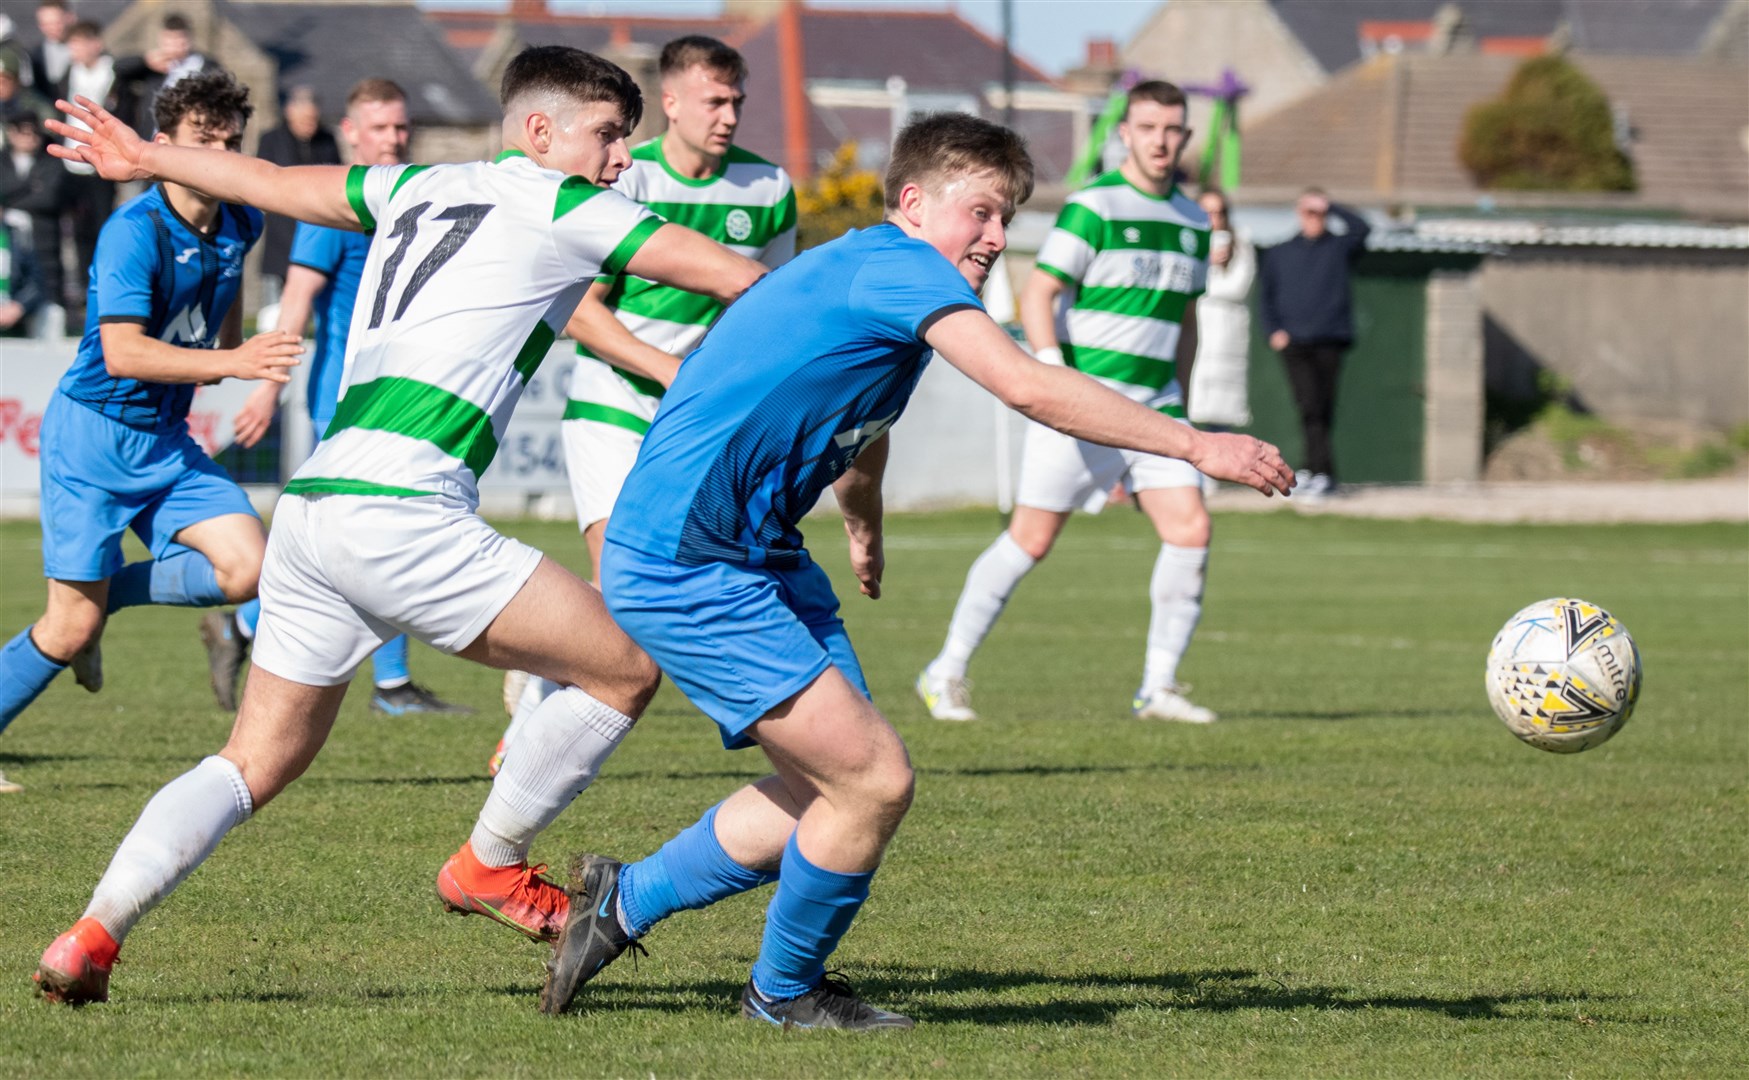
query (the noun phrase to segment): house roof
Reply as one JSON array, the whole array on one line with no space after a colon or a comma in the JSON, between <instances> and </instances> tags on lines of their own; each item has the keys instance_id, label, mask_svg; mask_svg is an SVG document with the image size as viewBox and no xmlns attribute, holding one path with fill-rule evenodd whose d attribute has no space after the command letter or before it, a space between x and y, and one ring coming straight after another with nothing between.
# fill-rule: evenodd
<instances>
[{"instance_id":1,"label":"house roof","mask_svg":"<svg viewBox=\"0 0 1749 1080\"><path fill-rule=\"evenodd\" d=\"M1471 202L1484 195L1459 161L1458 148L1464 116L1472 106L1499 96L1518 64L1517 58L1477 54L1381 56L1338 74L1327 86L1257 122L1245 133L1243 175L1246 188L1290 190L1315 183L1353 198L1371 197L1410 202ZM1615 107L1624 110L1634 136L1631 150L1640 190L1622 201L1638 207L1658 206L1733 219L1749 218L1749 150L1743 135L1749 124L1749 66L1730 62L1680 58L1574 55L1573 59L1600 87Z\"/></svg>"},{"instance_id":2,"label":"house roof","mask_svg":"<svg viewBox=\"0 0 1749 1080\"><path fill-rule=\"evenodd\" d=\"M842 91L808 103L808 144L818 159L852 138L883 154L891 135L892 116L889 102L867 92L884 90L893 75L904 79L909 93L929 101L970 103L991 118L997 116L985 93L1002 82L1002 44L950 11L873 7L867 9L805 8L799 10L805 84ZM616 14L575 15L523 8L506 13L450 10L430 13L456 50L472 64L506 18L524 44L564 44L598 53L613 44L636 43L657 47L680 35L696 33L717 37L740 50L747 59L749 103L736 143L775 161L784 159L784 126L777 22L732 17L674 18ZM1015 112L1015 127L1029 139L1042 179L1060 179L1073 162L1075 120L1069 112L1021 108ZM1016 88L1058 89L1056 82L1032 63L1015 56ZM869 104L845 104L857 91Z\"/></svg>"},{"instance_id":3,"label":"house roof","mask_svg":"<svg viewBox=\"0 0 1749 1080\"><path fill-rule=\"evenodd\" d=\"M500 108L424 14L411 5L304 2L241 2L218 0L215 11L278 63L280 88L307 83L319 93L327 113L337 115L351 86L366 75L390 78L407 90L409 111L415 123L475 126L497 122Z\"/></svg>"},{"instance_id":4,"label":"house roof","mask_svg":"<svg viewBox=\"0 0 1749 1080\"><path fill-rule=\"evenodd\" d=\"M508 20L524 45L566 45L597 54L615 44L634 43L658 47L677 37L698 33L726 40L747 29L744 20L724 17L677 17L632 15L577 15L519 12L513 16L502 12L446 9L429 12L428 16L441 28L451 47L472 67L499 28Z\"/></svg>"},{"instance_id":5,"label":"house roof","mask_svg":"<svg viewBox=\"0 0 1749 1080\"><path fill-rule=\"evenodd\" d=\"M908 93L934 99L940 108L963 102L993 120L1001 117L984 95L1002 82L1001 44L950 11L803 9L799 15L804 69L810 86L828 82L845 87L884 88L893 75L905 80ZM756 27L738 45L749 63L748 95L759 107L748 109L738 141L770 157L782 153L783 123L776 21ZM859 107L809 101L809 144L816 156L828 154L851 138L884 152L893 132L890 105ZM1059 180L1073 164L1074 120L1070 113L1016 108L1014 127L1027 138L1042 180ZM1054 80L1018 55L1015 59L1016 86L1056 89Z\"/></svg>"},{"instance_id":6,"label":"house roof","mask_svg":"<svg viewBox=\"0 0 1749 1080\"><path fill-rule=\"evenodd\" d=\"M1469 32L1477 38L1518 39L1546 37L1564 23L1568 28L1574 49L1593 53L1673 56L1694 54L1730 0L1456 0ZM1337 72L1362 58L1360 23L1429 23L1449 0L1270 0L1277 14L1327 72Z\"/></svg>"}]
</instances>

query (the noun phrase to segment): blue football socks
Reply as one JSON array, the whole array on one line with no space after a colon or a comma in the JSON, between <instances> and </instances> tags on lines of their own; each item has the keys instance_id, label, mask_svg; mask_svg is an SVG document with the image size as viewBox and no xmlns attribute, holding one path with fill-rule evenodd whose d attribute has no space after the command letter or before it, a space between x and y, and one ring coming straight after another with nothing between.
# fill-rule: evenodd
<instances>
[{"instance_id":1,"label":"blue football socks","mask_svg":"<svg viewBox=\"0 0 1749 1080\"><path fill-rule=\"evenodd\" d=\"M391 688L404 684L410 680L408 639L406 635L400 635L382 644L372 655L374 682L378 688Z\"/></svg>"},{"instance_id":2,"label":"blue football socks","mask_svg":"<svg viewBox=\"0 0 1749 1080\"><path fill-rule=\"evenodd\" d=\"M793 999L818 987L824 975L826 958L833 952L868 895L874 871L848 874L831 871L810 863L802 854L793 833L782 857L780 881L769 906L761 951L751 974L754 987L769 1000Z\"/></svg>"},{"instance_id":3,"label":"blue football socks","mask_svg":"<svg viewBox=\"0 0 1749 1080\"><path fill-rule=\"evenodd\" d=\"M44 655L30 638L30 628L28 627L0 649L0 731L4 730L49 684L67 666Z\"/></svg>"},{"instance_id":4,"label":"blue football socks","mask_svg":"<svg viewBox=\"0 0 1749 1080\"><path fill-rule=\"evenodd\" d=\"M167 553L164 558L133 563L123 567L110 580L107 610L112 613L128 607L152 604L194 607L208 607L222 604L226 599L217 582L213 565L206 556L192 549L184 548Z\"/></svg>"},{"instance_id":5,"label":"blue football socks","mask_svg":"<svg viewBox=\"0 0 1749 1080\"><path fill-rule=\"evenodd\" d=\"M261 608L260 600L256 599L248 601L238 607L234 613L234 618L243 637L250 640L254 638Z\"/></svg>"},{"instance_id":6,"label":"blue football socks","mask_svg":"<svg viewBox=\"0 0 1749 1080\"><path fill-rule=\"evenodd\" d=\"M623 868L620 879L620 904L627 931L635 937L644 935L656 923L677 911L699 908L778 879L774 873L746 868L729 857L715 836L713 825L720 803L648 857Z\"/></svg>"}]
</instances>

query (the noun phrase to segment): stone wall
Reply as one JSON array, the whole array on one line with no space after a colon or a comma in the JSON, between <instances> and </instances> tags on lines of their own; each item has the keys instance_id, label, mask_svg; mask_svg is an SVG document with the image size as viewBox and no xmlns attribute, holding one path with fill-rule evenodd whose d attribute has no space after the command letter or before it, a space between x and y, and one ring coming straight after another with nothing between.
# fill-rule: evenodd
<instances>
[{"instance_id":1,"label":"stone wall","mask_svg":"<svg viewBox=\"0 0 1749 1080\"><path fill-rule=\"evenodd\" d=\"M1741 250L1525 247L1487 260L1480 277L1485 323L1486 376L1489 393L1525 400L1538 396L1538 373L1551 372L1566 381L1579 406L1606 419L1672 421L1724 431L1749 422L1749 252Z\"/></svg>"}]
</instances>

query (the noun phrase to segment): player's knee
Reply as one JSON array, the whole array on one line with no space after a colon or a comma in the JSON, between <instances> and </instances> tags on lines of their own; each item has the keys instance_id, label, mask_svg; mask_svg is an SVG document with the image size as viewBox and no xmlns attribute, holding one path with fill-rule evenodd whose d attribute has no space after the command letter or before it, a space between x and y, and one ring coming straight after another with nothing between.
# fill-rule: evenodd
<instances>
[{"instance_id":1,"label":"player's knee","mask_svg":"<svg viewBox=\"0 0 1749 1080\"><path fill-rule=\"evenodd\" d=\"M215 563L214 570L216 580L226 600L231 603L242 603L256 598L263 559L263 552L251 552L234 555L223 563Z\"/></svg>"},{"instance_id":2,"label":"player's knee","mask_svg":"<svg viewBox=\"0 0 1749 1080\"><path fill-rule=\"evenodd\" d=\"M1163 541L1178 547L1187 548L1207 548L1212 538L1212 522L1206 510L1200 510L1166 524L1161 530Z\"/></svg>"},{"instance_id":3,"label":"player's knee","mask_svg":"<svg viewBox=\"0 0 1749 1080\"><path fill-rule=\"evenodd\" d=\"M660 684L661 674L659 667L643 652L634 648L629 650L619 663L615 664L613 694L619 703L617 707L628 716L639 717L653 698Z\"/></svg>"},{"instance_id":4,"label":"player's knee","mask_svg":"<svg viewBox=\"0 0 1749 1080\"><path fill-rule=\"evenodd\" d=\"M32 637L39 650L51 657L64 662L100 638L106 620L103 612L93 607L81 605L77 607L51 609L33 626Z\"/></svg>"},{"instance_id":5,"label":"player's knee","mask_svg":"<svg viewBox=\"0 0 1749 1080\"><path fill-rule=\"evenodd\" d=\"M1022 528L1010 530L1010 537L1017 546L1036 562L1045 558L1052 549L1056 535L1053 531Z\"/></svg>"},{"instance_id":6,"label":"player's knee","mask_svg":"<svg viewBox=\"0 0 1749 1080\"><path fill-rule=\"evenodd\" d=\"M860 773L857 782L859 800L874 818L895 827L908 811L914 797L915 773L909 761L902 752L895 756L884 755L882 759Z\"/></svg>"}]
</instances>

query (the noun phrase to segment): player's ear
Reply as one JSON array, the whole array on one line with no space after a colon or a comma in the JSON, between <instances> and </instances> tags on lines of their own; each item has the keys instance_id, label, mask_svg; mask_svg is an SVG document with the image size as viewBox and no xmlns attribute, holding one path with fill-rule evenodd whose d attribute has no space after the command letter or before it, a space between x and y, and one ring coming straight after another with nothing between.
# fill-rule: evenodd
<instances>
[{"instance_id":1,"label":"player's ear","mask_svg":"<svg viewBox=\"0 0 1749 1080\"><path fill-rule=\"evenodd\" d=\"M926 197L926 193L922 185L912 182L905 185L901 190L898 201L898 209L908 222L915 226L921 225L923 202Z\"/></svg>"},{"instance_id":2,"label":"player's ear","mask_svg":"<svg viewBox=\"0 0 1749 1080\"><path fill-rule=\"evenodd\" d=\"M552 118L543 112L532 110L524 118L524 128L531 147L538 153L544 155L551 150L554 133L554 124Z\"/></svg>"}]
</instances>

